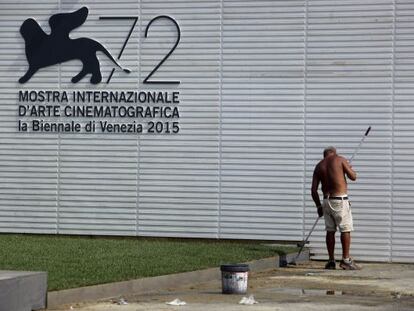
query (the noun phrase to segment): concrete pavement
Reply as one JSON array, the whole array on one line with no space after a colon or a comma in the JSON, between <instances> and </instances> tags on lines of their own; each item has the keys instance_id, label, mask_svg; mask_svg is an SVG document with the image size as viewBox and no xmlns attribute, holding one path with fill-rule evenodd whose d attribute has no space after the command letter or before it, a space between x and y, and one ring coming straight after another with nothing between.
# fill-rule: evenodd
<instances>
[{"instance_id":1,"label":"concrete pavement","mask_svg":"<svg viewBox=\"0 0 414 311\"><path fill-rule=\"evenodd\" d=\"M260 272L254 272L249 275L249 293L244 296L253 295L258 304L247 306L238 304L242 297L237 295L222 295L220 279L199 284L189 285L177 288L172 287L155 293L122 297L129 301L127 305L116 305L117 300L97 302L92 304L68 305L53 310L69 310L90 311L135 311L184 310L199 311L203 310L232 311L244 310L273 311L292 310L317 311L330 310L337 311L341 310L348 311L390 311L394 310L403 311L414 310L414 265L394 264L363 264L363 271L323 270L324 262L308 262L299 265L273 269ZM176 298L186 301L187 305L179 307L165 305Z\"/></svg>"}]
</instances>

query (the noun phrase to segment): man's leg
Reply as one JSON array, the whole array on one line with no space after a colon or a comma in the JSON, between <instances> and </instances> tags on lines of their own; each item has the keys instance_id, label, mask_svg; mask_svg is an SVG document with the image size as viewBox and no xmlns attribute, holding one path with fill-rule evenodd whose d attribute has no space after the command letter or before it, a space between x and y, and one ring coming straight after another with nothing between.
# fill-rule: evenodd
<instances>
[{"instance_id":1,"label":"man's leg","mask_svg":"<svg viewBox=\"0 0 414 311\"><path fill-rule=\"evenodd\" d=\"M328 252L329 257L329 261L334 261L335 259L334 255L335 245L335 231L327 231L326 234L326 244Z\"/></svg>"},{"instance_id":2,"label":"man's leg","mask_svg":"<svg viewBox=\"0 0 414 311\"><path fill-rule=\"evenodd\" d=\"M350 257L350 249L351 237L350 232L342 232L341 235L342 253L342 259L349 259Z\"/></svg>"},{"instance_id":3,"label":"man's leg","mask_svg":"<svg viewBox=\"0 0 414 311\"><path fill-rule=\"evenodd\" d=\"M359 270L362 268L356 264L350 257L350 252L351 236L350 232L344 232L342 233L341 234L342 254L342 259L340 265L341 268L347 270Z\"/></svg>"}]
</instances>

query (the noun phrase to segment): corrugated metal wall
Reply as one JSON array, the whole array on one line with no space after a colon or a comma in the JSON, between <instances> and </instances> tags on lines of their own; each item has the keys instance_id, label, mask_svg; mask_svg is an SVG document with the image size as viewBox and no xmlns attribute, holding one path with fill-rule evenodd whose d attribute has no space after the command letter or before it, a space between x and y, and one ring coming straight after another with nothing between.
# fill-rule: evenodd
<instances>
[{"instance_id":1,"label":"corrugated metal wall","mask_svg":"<svg viewBox=\"0 0 414 311\"><path fill-rule=\"evenodd\" d=\"M413 125L414 111L413 99L414 91L414 61L413 57L414 45L414 2L405 0L397 0L394 7L394 30L393 87L393 105L392 160L392 199L391 226L391 260L400 261L413 261L414 251L414 228L413 224L414 218L414 213L413 209L414 201L413 195L414 183L414 129Z\"/></svg>"},{"instance_id":2,"label":"corrugated metal wall","mask_svg":"<svg viewBox=\"0 0 414 311\"><path fill-rule=\"evenodd\" d=\"M356 147L366 128L371 125L374 129L353 164L359 175L358 182L350 184L350 191L355 230L353 237L353 253L371 260L386 260L390 257L391 243L392 149L393 97L393 19L394 9L392 1L309 1L307 9L307 70L306 125L307 185L311 182L313 166L320 156L320 151L326 143L336 145L348 158ZM324 253L324 232L320 230L312 243L317 243L317 253ZM309 226L316 218L312 215L307 217ZM342 255L338 247L338 256Z\"/></svg>"},{"instance_id":3,"label":"corrugated metal wall","mask_svg":"<svg viewBox=\"0 0 414 311\"><path fill-rule=\"evenodd\" d=\"M59 134L58 174L58 182L57 221L56 233L61 234L132 235L136 235L137 199L137 166L139 155L139 150L137 138L131 135L67 134ZM99 20L99 16L127 16L139 14L139 4L135 1L128 1L116 2L115 11L111 2L107 1L95 1L87 4L77 1L58 1L59 12L71 12L86 4L89 10L89 15L84 25L76 29L71 33L73 37L89 37L100 41L116 58L134 21L128 20L115 21L111 20ZM60 66L61 70L59 77L59 89L72 90L110 89L119 90L136 88L139 70L137 65L138 53L138 31L134 31L122 56L120 63L132 71L130 75L123 75L116 70L110 84L105 83L112 69L112 64L102 53L98 54L101 63L103 82L95 88L90 84L88 76L76 84L71 83L71 78L79 72L79 63L75 61L65 63ZM30 88L30 81L23 87ZM47 25L46 19L42 24ZM83 122L81 117L78 121Z\"/></svg>"},{"instance_id":4,"label":"corrugated metal wall","mask_svg":"<svg viewBox=\"0 0 414 311\"><path fill-rule=\"evenodd\" d=\"M223 1L222 22L222 66L220 158L221 184L220 210L221 214L221 238L287 239L301 239L303 206L303 177L304 149L303 124L304 94L304 1L286 1Z\"/></svg>"},{"instance_id":5,"label":"corrugated metal wall","mask_svg":"<svg viewBox=\"0 0 414 311\"><path fill-rule=\"evenodd\" d=\"M317 215L310 196L310 186L313 169L326 145L334 144L344 156L350 156L369 124L374 128L353 164L359 175L358 181L350 185L355 227L352 254L359 259L412 262L414 257L413 205L414 201L414 104L414 2L406 0L266 0L125 0L117 2L103 0L90 2L68 1L17 1L0 3L0 93L0 232L124 235L285 240L300 240L307 234ZM37 90L164 90L180 92L180 132L174 135L126 134L68 134L22 133L17 130L18 93L20 89ZM72 37L91 37L104 44L115 57L119 52L135 20L101 20L101 16L137 16L138 20L122 55L121 64L132 71L129 76L116 69L110 84L91 85L87 78L74 85L69 81L79 70L81 63L74 61L42 69L28 83L21 85L17 82L27 69L23 40L17 30L27 17L34 17L45 31L49 32L48 18L54 13L74 11L83 5L89 6L89 16L85 24L72 32ZM176 29L170 21L162 18L152 25L147 38L143 35L149 22L158 15L170 15L180 24L181 41L172 55L156 74L153 79L180 80L180 85L142 84L143 80L176 41ZM317 257L326 257L322 221L312 237L311 244ZM104 82L111 75L112 63L99 53Z\"/></svg>"}]
</instances>

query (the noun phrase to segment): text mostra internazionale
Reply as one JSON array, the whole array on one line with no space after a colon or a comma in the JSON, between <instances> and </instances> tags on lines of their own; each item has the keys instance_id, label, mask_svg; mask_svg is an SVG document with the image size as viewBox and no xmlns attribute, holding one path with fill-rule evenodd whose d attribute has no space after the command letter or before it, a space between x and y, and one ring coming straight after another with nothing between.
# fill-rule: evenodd
<instances>
[{"instance_id":1,"label":"text mostra internazionale","mask_svg":"<svg viewBox=\"0 0 414 311\"><path fill-rule=\"evenodd\" d=\"M179 103L179 92L155 91L143 91L139 92L133 91L73 91L69 92L65 91L19 91L19 103L18 112L19 116L32 117L61 117L112 118L179 118L179 110L175 105Z\"/></svg>"},{"instance_id":2,"label":"text mostra internazionale","mask_svg":"<svg viewBox=\"0 0 414 311\"><path fill-rule=\"evenodd\" d=\"M88 91L67 91L45 90L19 90L19 102L66 103L72 102L77 103L103 103L130 104L179 104L179 91L108 91L104 90Z\"/></svg>"}]
</instances>

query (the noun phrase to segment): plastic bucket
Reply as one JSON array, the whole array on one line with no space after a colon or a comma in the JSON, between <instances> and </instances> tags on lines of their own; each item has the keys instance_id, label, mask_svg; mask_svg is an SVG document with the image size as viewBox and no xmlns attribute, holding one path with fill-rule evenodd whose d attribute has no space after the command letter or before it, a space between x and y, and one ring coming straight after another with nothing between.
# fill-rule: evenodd
<instances>
[{"instance_id":1,"label":"plastic bucket","mask_svg":"<svg viewBox=\"0 0 414 311\"><path fill-rule=\"evenodd\" d=\"M244 294L247 292L248 276L249 266L246 264L235 264L231 265L227 264L225 265L221 265L220 269L222 276L222 294Z\"/></svg>"}]
</instances>

